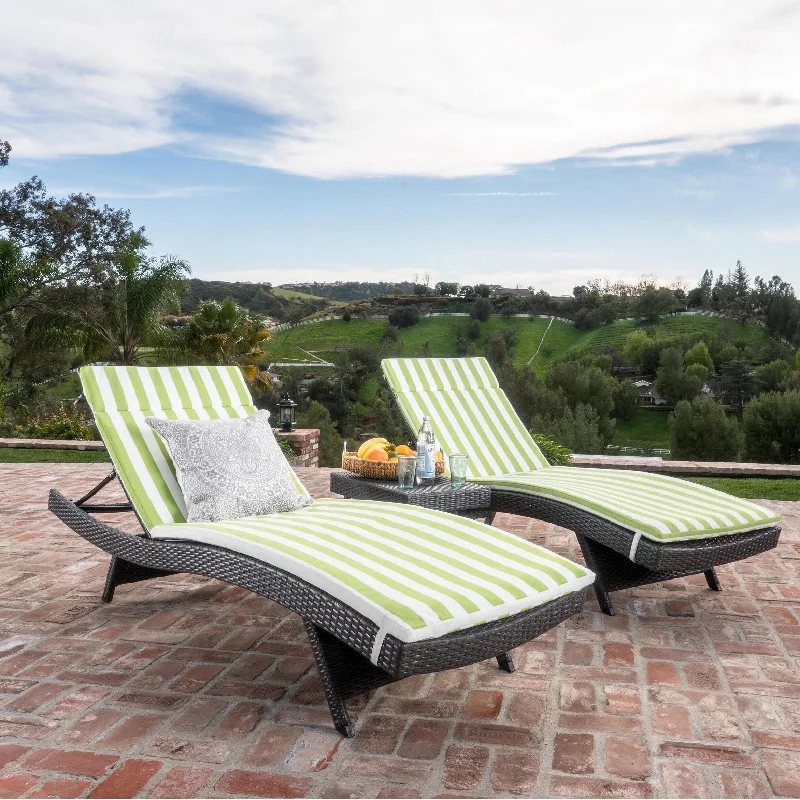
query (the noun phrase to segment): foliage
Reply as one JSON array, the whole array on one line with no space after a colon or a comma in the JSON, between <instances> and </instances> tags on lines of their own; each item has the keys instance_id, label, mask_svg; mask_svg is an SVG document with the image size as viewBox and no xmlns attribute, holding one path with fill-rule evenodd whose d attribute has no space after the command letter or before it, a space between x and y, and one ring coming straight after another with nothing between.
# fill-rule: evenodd
<instances>
[{"instance_id":1,"label":"foliage","mask_svg":"<svg viewBox=\"0 0 800 800\"><path fill-rule=\"evenodd\" d=\"M34 314L29 322L26 334L28 347L34 350L60 342L69 344L83 352L84 357L90 360L99 358L131 365L139 364L141 348L156 341L165 332L159 318L176 302L188 270L186 263L176 258L147 259L137 250L124 250L114 255L112 274L100 284L50 288L43 293L44 309Z\"/></svg>"},{"instance_id":2,"label":"foliage","mask_svg":"<svg viewBox=\"0 0 800 800\"><path fill-rule=\"evenodd\" d=\"M678 459L720 461L734 461L738 459L742 450L743 440L741 429L736 419L727 416L722 406L710 398L701 395L690 402L681 400L669 417L670 439L670 449L673 458Z\"/></svg>"},{"instance_id":3,"label":"foliage","mask_svg":"<svg viewBox=\"0 0 800 800\"><path fill-rule=\"evenodd\" d=\"M293 463L297 458L293 449L290 444L287 440L282 438L278 438L278 443L279 447L283 454L290 463Z\"/></svg>"},{"instance_id":4,"label":"foliage","mask_svg":"<svg viewBox=\"0 0 800 800\"><path fill-rule=\"evenodd\" d=\"M229 282L225 281L207 281L193 278L187 284L181 300L182 313L189 314L195 313L202 302L213 301L221 303L230 297L239 306L256 315L269 316L282 321L293 321L310 315L329 306L329 301L316 297L277 293L270 283Z\"/></svg>"},{"instance_id":5,"label":"foliage","mask_svg":"<svg viewBox=\"0 0 800 800\"><path fill-rule=\"evenodd\" d=\"M613 413L616 418L627 421L632 418L640 403L640 392L631 380L623 380L618 383L613 392Z\"/></svg>"},{"instance_id":6,"label":"foliage","mask_svg":"<svg viewBox=\"0 0 800 800\"><path fill-rule=\"evenodd\" d=\"M755 462L799 464L800 458L800 391L788 391L783 393L768 393L751 400L744 409L743 419L746 453L748 459Z\"/></svg>"},{"instance_id":7,"label":"foliage","mask_svg":"<svg viewBox=\"0 0 800 800\"><path fill-rule=\"evenodd\" d=\"M459 289L459 284L456 282L439 282L434 286L435 293L441 296L456 295Z\"/></svg>"},{"instance_id":8,"label":"foliage","mask_svg":"<svg viewBox=\"0 0 800 800\"><path fill-rule=\"evenodd\" d=\"M0 463L109 463L109 457L106 451L69 450L42 448L31 449L15 448L0 448Z\"/></svg>"},{"instance_id":9,"label":"foliage","mask_svg":"<svg viewBox=\"0 0 800 800\"><path fill-rule=\"evenodd\" d=\"M220 304L215 301L203 302L189 324L175 333L167 351L190 363L239 366L248 382L258 391L271 393L271 380L257 365L264 355L263 346L272 334L264 328L262 321L241 308L230 298Z\"/></svg>"},{"instance_id":10,"label":"foliage","mask_svg":"<svg viewBox=\"0 0 800 800\"><path fill-rule=\"evenodd\" d=\"M733 406L737 413L742 414L746 403L753 395L755 390L755 378L751 366L744 360L739 357L728 362L721 370L722 374L721 390L724 401Z\"/></svg>"},{"instance_id":11,"label":"foliage","mask_svg":"<svg viewBox=\"0 0 800 800\"><path fill-rule=\"evenodd\" d=\"M596 411L587 404L579 403L573 411L570 407L564 408L563 416L559 419L538 415L534 416L531 422L531 429L539 433L547 436L561 443L572 451L584 454L601 454L606 444L600 432L600 420Z\"/></svg>"},{"instance_id":12,"label":"foliage","mask_svg":"<svg viewBox=\"0 0 800 800\"><path fill-rule=\"evenodd\" d=\"M650 344L652 340L644 330L633 330L626 338L623 352L624 356L627 361L641 370L643 366L645 348Z\"/></svg>"},{"instance_id":13,"label":"foliage","mask_svg":"<svg viewBox=\"0 0 800 800\"><path fill-rule=\"evenodd\" d=\"M694 364L699 364L705 367L708 373L711 374L714 372L715 366L706 343L701 340L686 351L684 358L684 364L688 367Z\"/></svg>"},{"instance_id":14,"label":"foliage","mask_svg":"<svg viewBox=\"0 0 800 800\"><path fill-rule=\"evenodd\" d=\"M507 359L508 355L508 349L505 338L501 332L497 331L493 331L490 335L484 349L484 354L489 362L495 369L501 367Z\"/></svg>"},{"instance_id":15,"label":"foliage","mask_svg":"<svg viewBox=\"0 0 800 800\"><path fill-rule=\"evenodd\" d=\"M395 294L406 295L413 295L413 284L409 282L392 283L386 282L337 281L331 283L315 282L282 284L281 288L292 290L331 300L346 302L388 296Z\"/></svg>"},{"instance_id":16,"label":"foliage","mask_svg":"<svg viewBox=\"0 0 800 800\"><path fill-rule=\"evenodd\" d=\"M32 300L43 287L59 285L65 281L83 283L89 281L103 281L113 274L115 258L120 251L137 250L149 245L142 228L133 228L128 210L115 210L108 206L98 207L93 195L76 193L60 200L47 195L45 184L36 176L11 188L0 190L0 235L14 242L24 255L25 272L24 279L17 282L17 290L9 304L8 297L3 305L6 311ZM4 166L7 160L3 157L0 166ZM3 152L8 155L8 150L4 145Z\"/></svg>"},{"instance_id":17,"label":"foliage","mask_svg":"<svg viewBox=\"0 0 800 800\"><path fill-rule=\"evenodd\" d=\"M678 348L666 348L661 355L661 365L658 370L654 388L669 404L675 404L682 400L690 400L697 396L702 388L703 382L708 375L706 368L699 364L692 365L689 370L684 369L683 356Z\"/></svg>"},{"instance_id":18,"label":"foliage","mask_svg":"<svg viewBox=\"0 0 800 800\"><path fill-rule=\"evenodd\" d=\"M613 420L609 417L614 407L614 393L617 382L607 371L587 360L575 360L553 363L547 373L546 382L551 388L561 390L570 409L576 413L579 405L583 404L592 408L596 413L598 428L604 445L609 442L613 433Z\"/></svg>"},{"instance_id":19,"label":"foliage","mask_svg":"<svg viewBox=\"0 0 800 800\"><path fill-rule=\"evenodd\" d=\"M466 329L466 334L467 338L471 341L476 341L480 337L481 333L481 325L479 320L473 318L468 322Z\"/></svg>"},{"instance_id":20,"label":"foliage","mask_svg":"<svg viewBox=\"0 0 800 800\"><path fill-rule=\"evenodd\" d=\"M489 318L492 312L492 302L486 297L481 296L476 299L473 305L470 313L472 318L485 323Z\"/></svg>"},{"instance_id":21,"label":"foliage","mask_svg":"<svg viewBox=\"0 0 800 800\"><path fill-rule=\"evenodd\" d=\"M631 312L636 316L643 318L647 321L653 323L657 321L660 316L670 313L675 310L678 306L674 293L670 289L648 286L644 291L631 305Z\"/></svg>"},{"instance_id":22,"label":"foliage","mask_svg":"<svg viewBox=\"0 0 800 800\"><path fill-rule=\"evenodd\" d=\"M297 415L297 428L315 428L320 430L319 453L319 465L325 467L340 467L343 447L343 440L326 407L316 401L312 401L307 410Z\"/></svg>"},{"instance_id":23,"label":"foliage","mask_svg":"<svg viewBox=\"0 0 800 800\"><path fill-rule=\"evenodd\" d=\"M777 359L769 363L762 365L756 368L755 373L756 381L761 392L772 392L780 390L791 369L790 364L782 359Z\"/></svg>"},{"instance_id":24,"label":"foliage","mask_svg":"<svg viewBox=\"0 0 800 800\"><path fill-rule=\"evenodd\" d=\"M400 306L392 309L388 316L388 321L390 325L399 328L409 328L420 322L420 312L416 306Z\"/></svg>"},{"instance_id":25,"label":"foliage","mask_svg":"<svg viewBox=\"0 0 800 800\"><path fill-rule=\"evenodd\" d=\"M572 455L570 449L560 444L550 437L536 432L533 436L534 440L550 465L557 466L567 465L572 461Z\"/></svg>"},{"instance_id":26,"label":"foliage","mask_svg":"<svg viewBox=\"0 0 800 800\"><path fill-rule=\"evenodd\" d=\"M20 438L60 440L92 440L98 438L96 430L82 413L67 409L64 403L53 413L40 415L30 419L24 424L17 426L16 436Z\"/></svg>"}]
</instances>

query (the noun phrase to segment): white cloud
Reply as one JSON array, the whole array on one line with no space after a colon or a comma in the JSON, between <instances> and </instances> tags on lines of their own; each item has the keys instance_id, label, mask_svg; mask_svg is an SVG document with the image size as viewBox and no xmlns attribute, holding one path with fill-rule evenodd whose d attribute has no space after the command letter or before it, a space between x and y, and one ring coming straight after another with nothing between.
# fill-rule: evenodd
<instances>
[{"instance_id":1,"label":"white cloud","mask_svg":"<svg viewBox=\"0 0 800 800\"><path fill-rule=\"evenodd\" d=\"M791 244L800 243L800 223L799 225L771 228L765 228L759 231L760 237L764 240L772 243Z\"/></svg>"},{"instance_id":2,"label":"white cloud","mask_svg":"<svg viewBox=\"0 0 800 800\"><path fill-rule=\"evenodd\" d=\"M581 155L616 164L648 164L790 133L800 124L800 102L795 75L800 74L800 6L780 0L676 0L538 3L516 0L430 4L421 0L395 5L359 0L344 4L231 0L223 5L211 1L147 0L126 4L89 0L26 0L4 8L2 74L0 78L0 132L13 143L17 158L123 152L169 144L196 153L322 178L398 175L449 177L509 174L519 166ZM183 124L176 99L201 92L249 110L247 126L223 120L215 132L198 132ZM270 116L261 131L254 113Z\"/></svg>"}]
</instances>

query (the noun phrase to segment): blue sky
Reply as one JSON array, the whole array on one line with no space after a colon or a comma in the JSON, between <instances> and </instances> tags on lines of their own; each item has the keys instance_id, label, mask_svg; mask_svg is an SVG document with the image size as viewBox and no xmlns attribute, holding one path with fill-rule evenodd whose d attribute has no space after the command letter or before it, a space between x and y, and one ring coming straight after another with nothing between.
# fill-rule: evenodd
<instances>
[{"instance_id":1,"label":"blue sky","mask_svg":"<svg viewBox=\"0 0 800 800\"><path fill-rule=\"evenodd\" d=\"M800 74L800 7L795 3L692 3L604 3L566 2L550 9L517 2L459 4L458 15L411 3L404 17L386 18L387 10L366 2L331 9L302 4L276 8L235 0L224 18L208 15L205 2L165 5L143 0L121 18L111 3L33 1L10 10L10 48L0 61L0 135L13 143L12 165L0 174L4 186L38 173L54 194L88 190L108 205L129 207L152 239L155 252L182 255L198 277L283 282L307 280L405 280L428 271L432 281L494 282L564 293L592 278L635 280L645 273L694 285L703 270L726 271L740 258L753 276L779 274L800 288L800 95L793 75Z\"/></svg>"}]
</instances>

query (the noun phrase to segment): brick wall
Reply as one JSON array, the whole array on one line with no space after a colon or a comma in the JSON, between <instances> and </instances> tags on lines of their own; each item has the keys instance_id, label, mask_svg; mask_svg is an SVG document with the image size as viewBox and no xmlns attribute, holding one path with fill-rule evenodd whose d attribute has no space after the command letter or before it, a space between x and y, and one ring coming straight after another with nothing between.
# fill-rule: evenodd
<instances>
[{"instance_id":1,"label":"brick wall","mask_svg":"<svg viewBox=\"0 0 800 800\"><path fill-rule=\"evenodd\" d=\"M276 439L287 441L293 450L298 461L298 466L311 467L318 467L319 463L319 452L318 454L320 429L297 429L289 433L286 433L279 430L275 430Z\"/></svg>"}]
</instances>

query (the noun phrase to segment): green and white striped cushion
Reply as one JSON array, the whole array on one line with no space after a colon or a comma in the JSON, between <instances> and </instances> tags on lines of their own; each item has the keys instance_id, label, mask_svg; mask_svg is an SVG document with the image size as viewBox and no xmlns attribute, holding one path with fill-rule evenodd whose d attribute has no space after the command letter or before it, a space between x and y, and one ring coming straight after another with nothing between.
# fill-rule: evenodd
<instances>
[{"instance_id":1,"label":"green and white striped cushion","mask_svg":"<svg viewBox=\"0 0 800 800\"><path fill-rule=\"evenodd\" d=\"M626 470L568 467L564 466L528 473L500 475L479 479L479 483L498 489L506 489L554 499L582 509L629 529L636 534L631 553L633 559L640 535L661 542L675 542L741 532L772 526L780 522L780 516L766 508L707 487L669 476Z\"/></svg>"},{"instance_id":2,"label":"green and white striped cushion","mask_svg":"<svg viewBox=\"0 0 800 800\"><path fill-rule=\"evenodd\" d=\"M595 576L589 570L513 535L471 520L410 505L355 500L321 499L305 509L282 514L245 518L223 523L189 523L154 526L152 537L198 541L243 553L277 566L317 586L371 619L379 628L371 658L376 663L387 632L407 643L427 639L524 611L591 584Z\"/></svg>"},{"instance_id":3,"label":"green and white striped cushion","mask_svg":"<svg viewBox=\"0 0 800 800\"><path fill-rule=\"evenodd\" d=\"M474 480L494 475L543 469L549 465L517 415L484 358L445 359L441 358L419 358L415 359L387 359L382 362L383 371L407 422L413 431L419 430L423 415L431 416L435 436L446 453L463 452L468 454L468 477Z\"/></svg>"},{"instance_id":4,"label":"green and white striped cushion","mask_svg":"<svg viewBox=\"0 0 800 800\"><path fill-rule=\"evenodd\" d=\"M239 418L251 415L256 411L240 370L235 367L84 367L80 373L83 389L116 470L142 522L148 530L157 525L184 522L186 518L186 508L172 461L162 439L143 420L148 416L176 419L204 419ZM299 491L308 494L299 479L292 473Z\"/></svg>"},{"instance_id":5,"label":"green and white striped cushion","mask_svg":"<svg viewBox=\"0 0 800 800\"><path fill-rule=\"evenodd\" d=\"M503 393L484 358L455 359L387 359L382 362L384 373L410 426L418 429L423 415L431 416L435 433L447 451L469 453L469 480L480 484L552 498L583 509L623 526L637 534L630 554L633 559L640 535L664 543L755 530L777 524L781 517L760 506L706 487L670 477L630 471L549 466Z\"/></svg>"}]
</instances>

